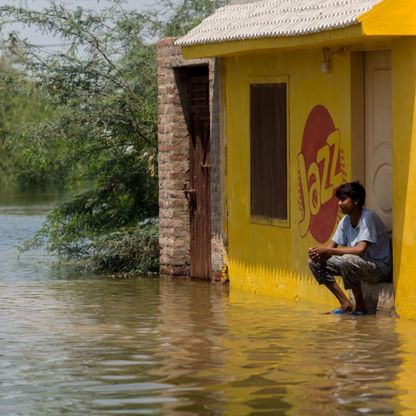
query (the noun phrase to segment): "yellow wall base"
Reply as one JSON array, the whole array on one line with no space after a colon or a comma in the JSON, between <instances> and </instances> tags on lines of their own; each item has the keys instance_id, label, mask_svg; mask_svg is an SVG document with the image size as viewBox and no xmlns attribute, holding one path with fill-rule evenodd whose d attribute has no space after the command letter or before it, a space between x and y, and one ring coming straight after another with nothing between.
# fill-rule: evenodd
<instances>
[{"instance_id":1,"label":"yellow wall base","mask_svg":"<svg viewBox=\"0 0 416 416\"><path fill-rule=\"evenodd\" d=\"M274 296L297 302L312 302L330 309L339 306L336 300L325 287L318 284L312 275L300 275L290 270L286 270L277 268L273 269L266 269L260 266L251 266L230 262L229 267L229 271L230 287L235 289L242 290L257 294ZM337 278L337 281L342 288L342 280Z\"/></svg>"}]
</instances>

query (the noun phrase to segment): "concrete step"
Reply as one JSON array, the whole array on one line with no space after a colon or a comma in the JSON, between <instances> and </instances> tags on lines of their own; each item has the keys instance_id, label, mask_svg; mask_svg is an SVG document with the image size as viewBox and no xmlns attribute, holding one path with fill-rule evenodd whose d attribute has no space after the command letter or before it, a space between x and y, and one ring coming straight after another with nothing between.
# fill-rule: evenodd
<instances>
[{"instance_id":1,"label":"concrete step","mask_svg":"<svg viewBox=\"0 0 416 416\"><path fill-rule=\"evenodd\" d=\"M370 313L379 313L390 316L396 316L394 302L394 287L392 283L387 283L371 284L366 282L362 282L362 287L363 295Z\"/></svg>"}]
</instances>

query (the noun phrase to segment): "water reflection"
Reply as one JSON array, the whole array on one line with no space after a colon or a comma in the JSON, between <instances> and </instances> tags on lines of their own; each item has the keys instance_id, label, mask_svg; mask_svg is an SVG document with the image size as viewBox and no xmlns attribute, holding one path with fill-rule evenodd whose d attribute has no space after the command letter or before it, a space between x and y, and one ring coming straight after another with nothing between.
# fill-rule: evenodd
<instances>
[{"instance_id":1,"label":"water reflection","mask_svg":"<svg viewBox=\"0 0 416 416\"><path fill-rule=\"evenodd\" d=\"M354 318L327 316L306 306L235 292L229 296L225 289L196 282L149 279L124 280L106 279L83 279L66 281L22 282L1 284L0 341L2 354L0 400L2 414L166 414L173 415L250 414L297 415L414 414L416 407L413 384L415 364L414 323L378 316Z\"/></svg>"},{"instance_id":2,"label":"water reflection","mask_svg":"<svg viewBox=\"0 0 416 416\"><path fill-rule=\"evenodd\" d=\"M416 341L415 322L411 321L400 321L395 327L396 333L400 340L400 348L398 352L400 359L400 366L396 380L397 389L401 392L397 397L398 405L396 412L402 416L412 416L416 414Z\"/></svg>"},{"instance_id":3,"label":"water reflection","mask_svg":"<svg viewBox=\"0 0 416 416\"><path fill-rule=\"evenodd\" d=\"M259 300L240 293L233 293L229 319L233 343L228 346L235 351L227 373L234 379L229 403L239 403L239 407L231 408L231 413L241 412L245 414L271 411L275 414L296 415L305 413L314 415L371 413L376 414L391 414L396 409L395 398L398 392L394 382L401 361L398 355L399 340L394 330L396 323L393 319L373 316L362 319L354 319L350 317L336 317L320 314L313 306L284 304L280 301L264 298L257 304Z\"/></svg>"}]
</instances>

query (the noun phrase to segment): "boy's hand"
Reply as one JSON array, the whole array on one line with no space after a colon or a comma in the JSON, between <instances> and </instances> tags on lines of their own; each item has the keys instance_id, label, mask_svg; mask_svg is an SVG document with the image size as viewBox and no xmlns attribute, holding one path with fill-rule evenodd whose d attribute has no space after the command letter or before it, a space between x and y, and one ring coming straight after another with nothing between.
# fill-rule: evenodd
<instances>
[{"instance_id":1,"label":"boy's hand","mask_svg":"<svg viewBox=\"0 0 416 416\"><path fill-rule=\"evenodd\" d=\"M328 247L322 246L316 246L318 247L313 247L308 249L308 254L311 260L315 262L318 262L323 259L330 257L330 254L327 252L329 251Z\"/></svg>"}]
</instances>

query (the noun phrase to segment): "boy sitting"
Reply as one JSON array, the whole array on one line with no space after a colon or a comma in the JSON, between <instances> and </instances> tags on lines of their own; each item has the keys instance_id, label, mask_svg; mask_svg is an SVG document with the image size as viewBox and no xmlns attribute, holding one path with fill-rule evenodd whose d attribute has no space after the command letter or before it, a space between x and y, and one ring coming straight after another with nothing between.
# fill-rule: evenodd
<instances>
[{"instance_id":1,"label":"boy sitting","mask_svg":"<svg viewBox=\"0 0 416 416\"><path fill-rule=\"evenodd\" d=\"M340 303L340 308L333 310L333 314L367 315L368 313L361 289L361 281L366 281L372 283L378 283L388 281L391 273L391 256L389 235L383 223L376 213L369 209L364 208L366 193L364 187L358 182L352 182L341 185L336 191L335 195L339 201L338 206L344 215L339 223L331 242L326 246L318 246L308 249L309 259L309 267L319 284L324 284L333 293ZM356 307L353 312L351 302L334 279L334 275L342 276L345 289L351 289L354 295Z\"/></svg>"}]
</instances>

